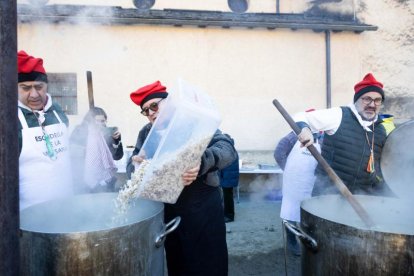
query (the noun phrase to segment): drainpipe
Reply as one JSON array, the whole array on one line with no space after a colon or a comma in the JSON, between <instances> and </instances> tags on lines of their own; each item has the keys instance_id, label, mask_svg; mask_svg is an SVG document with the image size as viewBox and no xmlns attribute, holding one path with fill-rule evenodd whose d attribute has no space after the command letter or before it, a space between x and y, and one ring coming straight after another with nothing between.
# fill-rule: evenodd
<instances>
[{"instance_id":1,"label":"drainpipe","mask_svg":"<svg viewBox=\"0 0 414 276\"><path fill-rule=\"evenodd\" d=\"M8 1L0 1L0 110L0 275L19 275L19 203L18 160L19 156L17 135L18 131L17 103L17 19L16 0L10 0Z\"/></svg>"},{"instance_id":2,"label":"drainpipe","mask_svg":"<svg viewBox=\"0 0 414 276\"><path fill-rule=\"evenodd\" d=\"M280 12L280 0L276 0L276 13L279 14Z\"/></svg>"},{"instance_id":3,"label":"drainpipe","mask_svg":"<svg viewBox=\"0 0 414 276\"><path fill-rule=\"evenodd\" d=\"M329 30L326 30L325 33L326 56L326 104L327 108L331 108L331 103L332 105L331 98L331 45L330 47L331 34Z\"/></svg>"}]
</instances>

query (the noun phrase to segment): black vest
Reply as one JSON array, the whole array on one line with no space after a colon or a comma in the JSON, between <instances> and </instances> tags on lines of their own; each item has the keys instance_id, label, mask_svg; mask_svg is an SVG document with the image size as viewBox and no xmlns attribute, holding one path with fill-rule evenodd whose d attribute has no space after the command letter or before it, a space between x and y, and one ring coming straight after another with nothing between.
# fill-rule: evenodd
<instances>
[{"instance_id":1,"label":"black vest","mask_svg":"<svg viewBox=\"0 0 414 276\"><path fill-rule=\"evenodd\" d=\"M374 132L368 132L362 127L349 107L342 107L342 120L338 129L333 135L329 135L325 134L322 147L322 155L352 193L359 194L374 194L379 195L384 193L384 189L385 184L382 177L380 166L380 159L382 151L386 138L386 132L381 120L377 120L374 124ZM317 179L314 187L313 194L315 195L335 193L339 192L335 185L331 182L326 173L319 164L316 170ZM367 168L370 154L372 139L374 134L374 159L375 173L368 173ZM371 131L373 126L370 126Z\"/></svg>"}]
</instances>

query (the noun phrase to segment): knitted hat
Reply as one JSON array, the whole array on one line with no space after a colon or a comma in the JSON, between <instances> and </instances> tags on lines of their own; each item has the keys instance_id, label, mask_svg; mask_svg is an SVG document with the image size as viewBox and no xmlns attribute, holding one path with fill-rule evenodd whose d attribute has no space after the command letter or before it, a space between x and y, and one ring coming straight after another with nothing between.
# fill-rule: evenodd
<instances>
[{"instance_id":1,"label":"knitted hat","mask_svg":"<svg viewBox=\"0 0 414 276\"><path fill-rule=\"evenodd\" d=\"M166 90L166 87L161 84L160 81L157 81L153 83L140 88L130 94L130 97L133 102L142 107L148 101L155 98L165 98L169 95L168 94Z\"/></svg>"},{"instance_id":2,"label":"knitted hat","mask_svg":"<svg viewBox=\"0 0 414 276\"><path fill-rule=\"evenodd\" d=\"M364 94L370 92L376 92L380 94L381 94L383 101L385 97L383 89L383 84L377 81L371 73L368 73L363 79L363 80L358 83L354 86L355 95L354 96L354 103Z\"/></svg>"},{"instance_id":3,"label":"knitted hat","mask_svg":"<svg viewBox=\"0 0 414 276\"><path fill-rule=\"evenodd\" d=\"M30 56L24 51L19 51L17 56L18 70L18 82L33 81L39 81L48 82L46 72L43 66L43 61L41 58L37 58Z\"/></svg>"}]
</instances>

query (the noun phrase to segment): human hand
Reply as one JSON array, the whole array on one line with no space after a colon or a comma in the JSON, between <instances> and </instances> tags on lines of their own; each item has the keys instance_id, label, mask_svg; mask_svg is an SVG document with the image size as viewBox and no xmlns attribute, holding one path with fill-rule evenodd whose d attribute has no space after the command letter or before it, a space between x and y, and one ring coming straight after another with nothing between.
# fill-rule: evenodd
<instances>
[{"instance_id":1,"label":"human hand","mask_svg":"<svg viewBox=\"0 0 414 276\"><path fill-rule=\"evenodd\" d=\"M200 169L200 164L196 166L190 169L189 169L183 173L182 178L184 186L188 186L189 185L196 180L197 177Z\"/></svg>"},{"instance_id":2,"label":"human hand","mask_svg":"<svg viewBox=\"0 0 414 276\"><path fill-rule=\"evenodd\" d=\"M121 133L119 131L115 131L112 135L112 138L115 140L120 140L121 136Z\"/></svg>"},{"instance_id":3,"label":"human hand","mask_svg":"<svg viewBox=\"0 0 414 276\"><path fill-rule=\"evenodd\" d=\"M136 163L138 163L138 164L143 162L144 158L143 157L138 155L135 155L131 157L131 160Z\"/></svg>"},{"instance_id":4,"label":"human hand","mask_svg":"<svg viewBox=\"0 0 414 276\"><path fill-rule=\"evenodd\" d=\"M306 127L302 129L298 136L298 140L300 141L301 145L301 147L307 147L313 144L314 140L313 135L311 131L308 127Z\"/></svg>"}]
</instances>

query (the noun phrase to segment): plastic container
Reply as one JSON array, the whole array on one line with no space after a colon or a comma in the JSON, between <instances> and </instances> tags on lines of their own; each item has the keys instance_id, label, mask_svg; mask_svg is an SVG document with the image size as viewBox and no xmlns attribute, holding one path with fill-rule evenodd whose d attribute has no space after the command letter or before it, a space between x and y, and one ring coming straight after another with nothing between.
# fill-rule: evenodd
<instances>
[{"instance_id":1,"label":"plastic container","mask_svg":"<svg viewBox=\"0 0 414 276\"><path fill-rule=\"evenodd\" d=\"M169 95L162 103L160 112L149 133L138 155L144 157L147 162L142 163L141 167L136 167L136 172L141 170L141 178L137 192L138 197L169 203L175 203L184 187L182 179L182 175L185 171L201 163L201 157L212 137L218 128L221 122L221 118L217 109L208 95L197 88L179 79L177 90L169 90Z\"/></svg>"}]
</instances>

